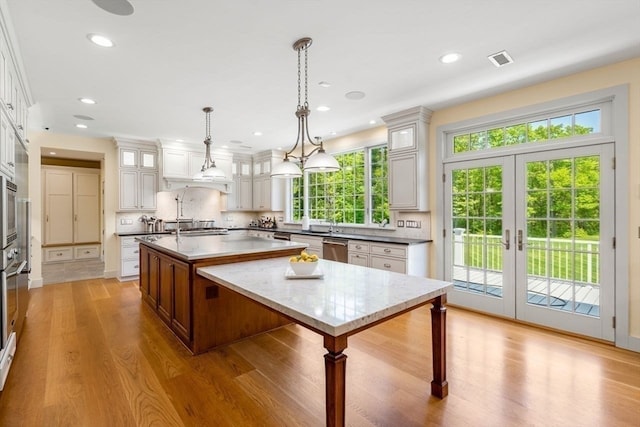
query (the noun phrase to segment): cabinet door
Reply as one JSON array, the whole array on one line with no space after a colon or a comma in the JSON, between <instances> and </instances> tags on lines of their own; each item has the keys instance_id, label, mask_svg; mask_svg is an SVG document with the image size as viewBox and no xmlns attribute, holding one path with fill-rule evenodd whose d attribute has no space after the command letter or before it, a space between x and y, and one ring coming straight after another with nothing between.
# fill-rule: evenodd
<instances>
[{"instance_id":1,"label":"cabinet door","mask_svg":"<svg viewBox=\"0 0 640 427\"><path fill-rule=\"evenodd\" d=\"M133 210L138 209L138 172L134 170L120 170L120 210Z\"/></svg>"},{"instance_id":2,"label":"cabinet door","mask_svg":"<svg viewBox=\"0 0 640 427\"><path fill-rule=\"evenodd\" d=\"M74 243L100 242L100 209L99 190L100 186L98 174L94 174L74 173Z\"/></svg>"},{"instance_id":3,"label":"cabinet door","mask_svg":"<svg viewBox=\"0 0 640 427\"><path fill-rule=\"evenodd\" d=\"M271 181L270 177L264 177L254 178L253 185L253 210L271 210Z\"/></svg>"},{"instance_id":4,"label":"cabinet door","mask_svg":"<svg viewBox=\"0 0 640 427\"><path fill-rule=\"evenodd\" d=\"M412 124L401 127L393 128L389 130L389 152L392 153L401 150L413 150L417 149L416 128L416 124Z\"/></svg>"},{"instance_id":5,"label":"cabinet door","mask_svg":"<svg viewBox=\"0 0 640 427\"><path fill-rule=\"evenodd\" d=\"M172 307L173 301L173 279L174 265L171 259L160 256L160 275L157 305L158 314L164 322L170 325L173 313Z\"/></svg>"},{"instance_id":6,"label":"cabinet door","mask_svg":"<svg viewBox=\"0 0 640 427\"><path fill-rule=\"evenodd\" d=\"M157 184L158 186L157 180L158 181L156 172L139 172L140 186L139 194L140 204L140 208L147 210L155 210L156 208Z\"/></svg>"},{"instance_id":7,"label":"cabinet door","mask_svg":"<svg viewBox=\"0 0 640 427\"><path fill-rule=\"evenodd\" d=\"M150 269L149 262L149 253L145 246L140 245L139 256L139 266L140 278L139 285L143 300L145 300L148 298L149 288L149 273Z\"/></svg>"},{"instance_id":8,"label":"cabinet door","mask_svg":"<svg viewBox=\"0 0 640 427\"><path fill-rule=\"evenodd\" d=\"M148 259L149 261L149 279L147 296L146 300L148 304L152 306L154 310L157 309L158 294L160 282L160 259L159 255L154 252L150 251Z\"/></svg>"},{"instance_id":9,"label":"cabinet door","mask_svg":"<svg viewBox=\"0 0 640 427\"><path fill-rule=\"evenodd\" d=\"M119 149L120 163L120 167L133 168L138 168L138 149L121 148Z\"/></svg>"},{"instance_id":10,"label":"cabinet door","mask_svg":"<svg viewBox=\"0 0 640 427\"><path fill-rule=\"evenodd\" d=\"M417 154L416 152L398 156L389 156L389 199L390 209L396 210L409 209L418 209L418 185L417 178L418 174L417 167ZM428 185L425 181L422 185Z\"/></svg>"},{"instance_id":11,"label":"cabinet door","mask_svg":"<svg viewBox=\"0 0 640 427\"><path fill-rule=\"evenodd\" d=\"M73 244L73 175L70 171L56 170L46 170L45 175L45 230L44 243L49 245L56 244Z\"/></svg>"},{"instance_id":12,"label":"cabinet door","mask_svg":"<svg viewBox=\"0 0 640 427\"><path fill-rule=\"evenodd\" d=\"M186 178L191 178L192 175L189 175L189 152L178 150L167 150L169 149L163 151L163 177Z\"/></svg>"},{"instance_id":13,"label":"cabinet door","mask_svg":"<svg viewBox=\"0 0 640 427\"><path fill-rule=\"evenodd\" d=\"M139 152L139 161L140 161L139 165L140 169L145 170L157 170L157 154L155 151L141 150Z\"/></svg>"},{"instance_id":14,"label":"cabinet door","mask_svg":"<svg viewBox=\"0 0 640 427\"><path fill-rule=\"evenodd\" d=\"M191 313L190 309L191 295L191 288L189 282L189 268L188 264L179 263L174 261L173 278L173 307L172 328L177 335L186 343L191 342Z\"/></svg>"},{"instance_id":15,"label":"cabinet door","mask_svg":"<svg viewBox=\"0 0 640 427\"><path fill-rule=\"evenodd\" d=\"M239 198L238 205L239 209L246 210L252 210L253 190L253 183L251 178L241 177L238 182L238 193L237 197Z\"/></svg>"},{"instance_id":16,"label":"cabinet door","mask_svg":"<svg viewBox=\"0 0 640 427\"><path fill-rule=\"evenodd\" d=\"M9 136L13 134L7 118L4 114L0 112L0 172L2 172L10 177L13 177L15 173L15 149L13 141Z\"/></svg>"}]
</instances>

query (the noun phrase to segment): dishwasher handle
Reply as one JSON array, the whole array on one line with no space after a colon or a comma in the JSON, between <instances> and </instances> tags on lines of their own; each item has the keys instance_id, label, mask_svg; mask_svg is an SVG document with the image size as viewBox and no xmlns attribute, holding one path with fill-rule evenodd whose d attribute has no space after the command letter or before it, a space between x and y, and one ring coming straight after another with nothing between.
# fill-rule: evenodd
<instances>
[{"instance_id":1,"label":"dishwasher handle","mask_svg":"<svg viewBox=\"0 0 640 427\"><path fill-rule=\"evenodd\" d=\"M333 245L346 247L348 246L348 242L333 240L323 240L323 244Z\"/></svg>"}]
</instances>

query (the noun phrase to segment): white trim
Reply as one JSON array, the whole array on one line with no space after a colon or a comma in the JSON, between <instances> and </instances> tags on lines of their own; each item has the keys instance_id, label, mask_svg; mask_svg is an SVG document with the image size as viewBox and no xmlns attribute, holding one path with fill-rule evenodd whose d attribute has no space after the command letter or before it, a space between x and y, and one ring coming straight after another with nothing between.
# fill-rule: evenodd
<instances>
[{"instance_id":1,"label":"white trim","mask_svg":"<svg viewBox=\"0 0 640 427\"><path fill-rule=\"evenodd\" d=\"M440 182L436 187L436 206L434 240L436 265L434 278L442 278L444 270L443 230L444 226L444 187L442 180L447 149L447 135L451 132L485 124L551 111L609 101L611 105L610 121L603 119L603 132L609 129L615 141L615 153L617 160L615 175L616 188L615 193L616 202L615 221L616 250L615 265L615 309L616 317L615 346L631 350L640 351L640 339L629 335L629 187L629 164L627 160L629 155L629 106L628 84L617 86L516 109L501 112L440 126L436 129L436 158L435 177Z\"/></svg>"}]
</instances>

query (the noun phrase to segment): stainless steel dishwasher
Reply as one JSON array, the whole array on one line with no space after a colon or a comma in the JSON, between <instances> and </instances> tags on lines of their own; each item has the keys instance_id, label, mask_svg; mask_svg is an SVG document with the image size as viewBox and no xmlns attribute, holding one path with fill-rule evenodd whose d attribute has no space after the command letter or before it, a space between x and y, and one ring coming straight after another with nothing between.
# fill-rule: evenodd
<instances>
[{"instance_id":1,"label":"stainless steel dishwasher","mask_svg":"<svg viewBox=\"0 0 640 427\"><path fill-rule=\"evenodd\" d=\"M341 262L348 263L348 240L339 238L325 237L323 240L323 259Z\"/></svg>"}]
</instances>

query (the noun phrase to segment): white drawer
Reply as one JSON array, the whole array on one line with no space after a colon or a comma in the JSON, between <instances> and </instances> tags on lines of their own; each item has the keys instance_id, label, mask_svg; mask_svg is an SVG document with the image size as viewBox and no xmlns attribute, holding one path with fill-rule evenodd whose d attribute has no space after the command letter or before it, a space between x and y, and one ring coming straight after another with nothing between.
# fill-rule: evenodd
<instances>
[{"instance_id":1,"label":"white drawer","mask_svg":"<svg viewBox=\"0 0 640 427\"><path fill-rule=\"evenodd\" d=\"M134 246L122 247L121 250L121 259L138 259L139 255L139 243Z\"/></svg>"},{"instance_id":2,"label":"white drawer","mask_svg":"<svg viewBox=\"0 0 640 427\"><path fill-rule=\"evenodd\" d=\"M371 243L371 247L370 252L373 255L379 255L397 257L402 258L406 258L407 254L407 247L403 245L394 245L386 244L382 245L374 243Z\"/></svg>"},{"instance_id":3,"label":"white drawer","mask_svg":"<svg viewBox=\"0 0 640 427\"><path fill-rule=\"evenodd\" d=\"M136 260L130 260L122 261L121 266L121 276L124 277L131 276L135 276L139 275L139 262L136 258Z\"/></svg>"},{"instance_id":4,"label":"white drawer","mask_svg":"<svg viewBox=\"0 0 640 427\"><path fill-rule=\"evenodd\" d=\"M58 247L56 248L44 248L44 256L45 262L66 261L73 260L73 247Z\"/></svg>"},{"instance_id":5,"label":"white drawer","mask_svg":"<svg viewBox=\"0 0 640 427\"><path fill-rule=\"evenodd\" d=\"M127 237L121 237L121 247L130 246L137 246L138 244L139 243L135 240L136 238L136 236L131 236Z\"/></svg>"},{"instance_id":6,"label":"white drawer","mask_svg":"<svg viewBox=\"0 0 640 427\"><path fill-rule=\"evenodd\" d=\"M370 249L370 244L369 242L357 241L349 241L348 246L349 253L350 252L356 252L369 253Z\"/></svg>"},{"instance_id":7,"label":"white drawer","mask_svg":"<svg viewBox=\"0 0 640 427\"><path fill-rule=\"evenodd\" d=\"M370 260L370 267L378 269L390 271L400 273L406 273L406 261L401 259L389 258L371 255Z\"/></svg>"},{"instance_id":8,"label":"white drawer","mask_svg":"<svg viewBox=\"0 0 640 427\"><path fill-rule=\"evenodd\" d=\"M369 255L367 254L355 253L349 253L349 264L358 265L366 267L370 266L369 265Z\"/></svg>"},{"instance_id":9,"label":"white drawer","mask_svg":"<svg viewBox=\"0 0 640 427\"><path fill-rule=\"evenodd\" d=\"M74 248L74 259L94 259L100 257L100 246L79 246Z\"/></svg>"}]
</instances>

